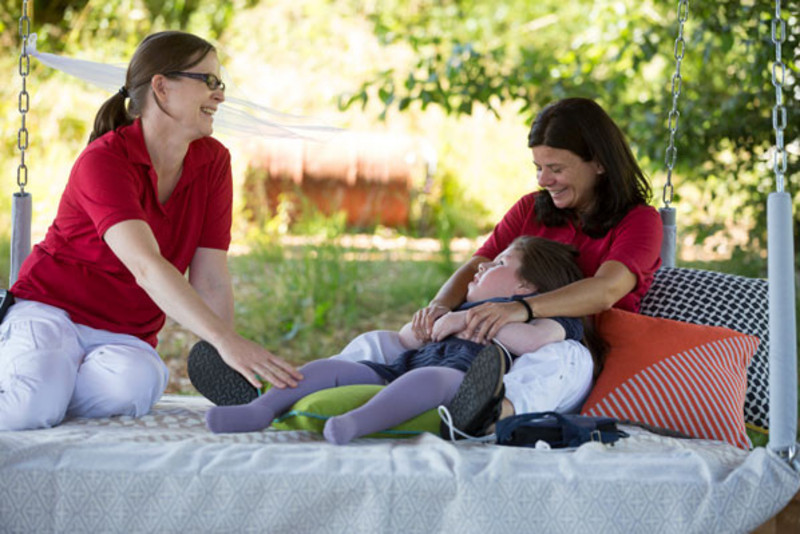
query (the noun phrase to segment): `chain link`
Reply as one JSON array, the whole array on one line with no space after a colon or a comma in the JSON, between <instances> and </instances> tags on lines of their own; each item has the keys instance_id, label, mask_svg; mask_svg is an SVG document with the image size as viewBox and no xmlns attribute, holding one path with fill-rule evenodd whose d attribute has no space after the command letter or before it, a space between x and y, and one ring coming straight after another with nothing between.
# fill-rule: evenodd
<instances>
[{"instance_id":1,"label":"chain link","mask_svg":"<svg viewBox=\"0 0 800 534\"><path fill-rule=\"evenodd\" d=\"M689 14L689 0L679 0L678 7L678 14L679 28L674 47L674 56L676 64L676 70L672 77L672 108L668 116L669 141L665 154L665 162L667 169L667 175L662 197L664 204L668 208L673 198L674 189L672 183L672 173L677 157L677 149L675 145L675 141L680 113L677 106L682 86L682 77L680 71L686 48L686 43L684 39L684 27Z\"/></svg>"},{"instance_id":2,"label":"chain link","mask_svg":"<svg viewBox=\"0 0 800 534\"><path fill-rule=\"evenodd\" d=\"M18 108L21 115L21 126L18 132L18 137L17 146L20 151L20 163L17 170L17 184L20 190L20 194L25 194L24 189L28 182L28 170L25 161L25 151L27 150L29 142L29 134L26 125L26 116L30 106L30 98L27 88L27 78L30 72L30 57L27 50L27 46L30 35L31 21L28 15L28 0L23 0L22 13L19 22L19 33L21 40L21 52L19 60L19 72L22 79L22 88L19 95L18 104Z\"/></svg>"},{"instance_id":3,"label":"chain link","mask_svg":"<svg viewBox=\"0 0 800 534\"><path fill-rule=\"evenodd\" d=\"M775 150L773 154L773 168L776 179L776 190L782 193L784 189L784 177L787 167L787 156L784 144L784 130L787 124L787 111L783 101L783 91L786 67L782 60L782 46L786 38L786 25L781 14L781 0L775 0L775 16L771 24L771 36L775 49L775 61L772 67L772 84L775 88L776 96L776 103L772 110L772 121L775 132Z\"/></svg>"}]
</instances>

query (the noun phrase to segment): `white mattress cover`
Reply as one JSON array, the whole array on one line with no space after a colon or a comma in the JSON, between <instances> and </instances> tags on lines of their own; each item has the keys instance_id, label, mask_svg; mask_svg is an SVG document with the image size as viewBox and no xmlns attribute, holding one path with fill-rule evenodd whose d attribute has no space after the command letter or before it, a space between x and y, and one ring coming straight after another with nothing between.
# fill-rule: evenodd
<instances>
[{"instance_id":1,"label":"white mattress cover","mask_svg":"<svg viewBox=\"0 0 800 534\"><path fill-rule=\"evenodd\" d=\"M307 533L520 532L727 533L750 531L781 510L800 488L800 477L789 466L763 447L749 453L719 442L672 439L625 427L632 435L612 447L589 443L570 453L464 443L452 444L428 434L409 440L360 439L348 446L332 446L313 433L265 431L245 434L214 435L205 429L202 416L209 404L200 397L165 396L148 416L138 419L124 417L96 420L73 420L52 429L20 432L0 432L0 532L278 532Z\"/></svg>"}]
</instances>

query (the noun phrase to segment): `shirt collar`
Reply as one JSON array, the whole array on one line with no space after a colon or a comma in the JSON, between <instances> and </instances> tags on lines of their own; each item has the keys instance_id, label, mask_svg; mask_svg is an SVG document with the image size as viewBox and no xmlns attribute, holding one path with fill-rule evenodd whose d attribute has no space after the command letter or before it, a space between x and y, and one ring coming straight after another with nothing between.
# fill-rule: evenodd
<instances>
[{"instance_id":1,"label":"shirt collar","mask_svg":"<svg viewBox=\"0 0 800 534\"><path fill-rule=\"evenodd\" d=\"M152 170L152 162L146 147L140 118L136 118L132 124L117 130L125 142L129 159L132 163L145 165ZM204 137L190 143L183 165L183 175L178 187L191 183L199 173L195 170L213 159L213 151L203 146L210 141Z\"/></svg>"},{"instance_id":2,"label":"shirt collar","mask_svg":"<svg viewBox=\"0 0 800 534\"><path fill-rule=\"evenodd\" d=\"M151 159L146 147L141 125L141 121L138 117L131 125L121 128L118 132L125 142L129 159L132 163L139 164L143 164L152 167Z\"/></svg>"}]
</instances>

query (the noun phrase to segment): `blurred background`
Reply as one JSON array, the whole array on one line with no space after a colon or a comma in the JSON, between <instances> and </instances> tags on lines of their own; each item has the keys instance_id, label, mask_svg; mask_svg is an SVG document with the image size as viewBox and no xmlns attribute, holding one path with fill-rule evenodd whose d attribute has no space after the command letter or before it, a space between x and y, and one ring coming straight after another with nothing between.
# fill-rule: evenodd
<instances>
[{"instance_id":1,"label":"blurred background","mask_svg":"<svg viewBox=\"0 0 800 534\"><path fill-rule=\"evenodd\" d=\"M771 70L775 55L771 34L772 2L756 0L693 3L689 13L679 1L427 0L59 0L30 2L38 50L124 66L141 39L155 30L180 29L203 35L218 46L228 94L284 113L306 116L305 123L339 127L344 130L322 142L217 134L233 153L236 194L231 266L237 294L237 329L295 363L334 354L357 333L374 328L397 329L427 302L454 268L472 252L515 200L535 187L535 174L526 140L532 118L547 102L568 96L594 97L624 129L653 186L653 205L661 208L677 55L682 57L673 206L678 210L679 264L753 276L765 276L765 196L774 189L772 109L776 102ZM30 137L26 160L34 203L33 242L41 239L53 217L72 163L87 142L94 115L108 93L33 61L27 84L31 104L26 119ZM0 71L5 72L0 90L2 194L0 198L0 257L8 258L11 195L17 190L21 1L0 0ZM789 2L782 13L787 25L783 49L787 161L786 186L799 208L800 138L798 66L800 27L797 6ZM185 374L185 355L196 338L170 322L161 337L159 351L173 370L169 392L193 392ZM0 261L0 288L8 285L8 262ZM679 20L687 14L682 43L677 43Z\"/></svg>"}]
</instances>

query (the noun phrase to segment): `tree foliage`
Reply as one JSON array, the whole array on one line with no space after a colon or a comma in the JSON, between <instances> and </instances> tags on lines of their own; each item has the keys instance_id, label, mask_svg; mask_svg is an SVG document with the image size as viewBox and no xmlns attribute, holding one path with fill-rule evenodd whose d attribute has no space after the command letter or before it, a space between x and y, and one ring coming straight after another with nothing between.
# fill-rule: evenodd
<instances>
[{"instance_id":1,"label":"tree foliage","mask_svg":"<svg viewBox=\"0 0 800 534\"><path fill-rule=\"evenodd\" d=\"M29 0L34 22L33 30L41 37L49 39L48 51L61 52L71 45L84 43L88 46L99 43L118 42L122 45L136 44L146 34L159 29L176 29L201 32L204 36L215 39L231 24L235 8L253 6L259 0L221 0L214 2L202 0ZM22 0L0 0L3 10L0 20L0 33L7 39L12 36L8 29L17 27L22 8Z\"/></svg>"},{"instance_id":2,"label":"tree foliage","mask_svg":"<svg viewBox=\"0 0 800 534\"><path fill-rule=\"evenodd\" d=\"M570 95L596 98L623 127L650 173L664 169L668 136L667 120L673 99L673 87L680 88L676 176L710 190L710 194L733 195L741 201L740 209L753 214L759 235L765 232L763 196L771 186L769 150L775 139L771 117L776 95L770 74L775 57L772 36L773 3L768 0L692 2L684 31L685 46L676 43L678 28L677 4L647 0L562 2L551 0L417 0L405 11L389 0L378 3L370 14L376 32L386 45L404 43L413 49L415 60L403 69L380 70L342 103L344 108L379 97L385 110L438 106L452 114L470 114L477 104L496 112L503 103L515 102L528 122L548 102ZM797 65L800 60L800 23L796 9L783 9L786 26L781 56L785 67L783 97L789 117L784 134L789 151L786 178L800 178L800 121L797 116L800 88ZM677 57L681 54L681 81L672 86Z\"/></svg>"}]
</instances>

